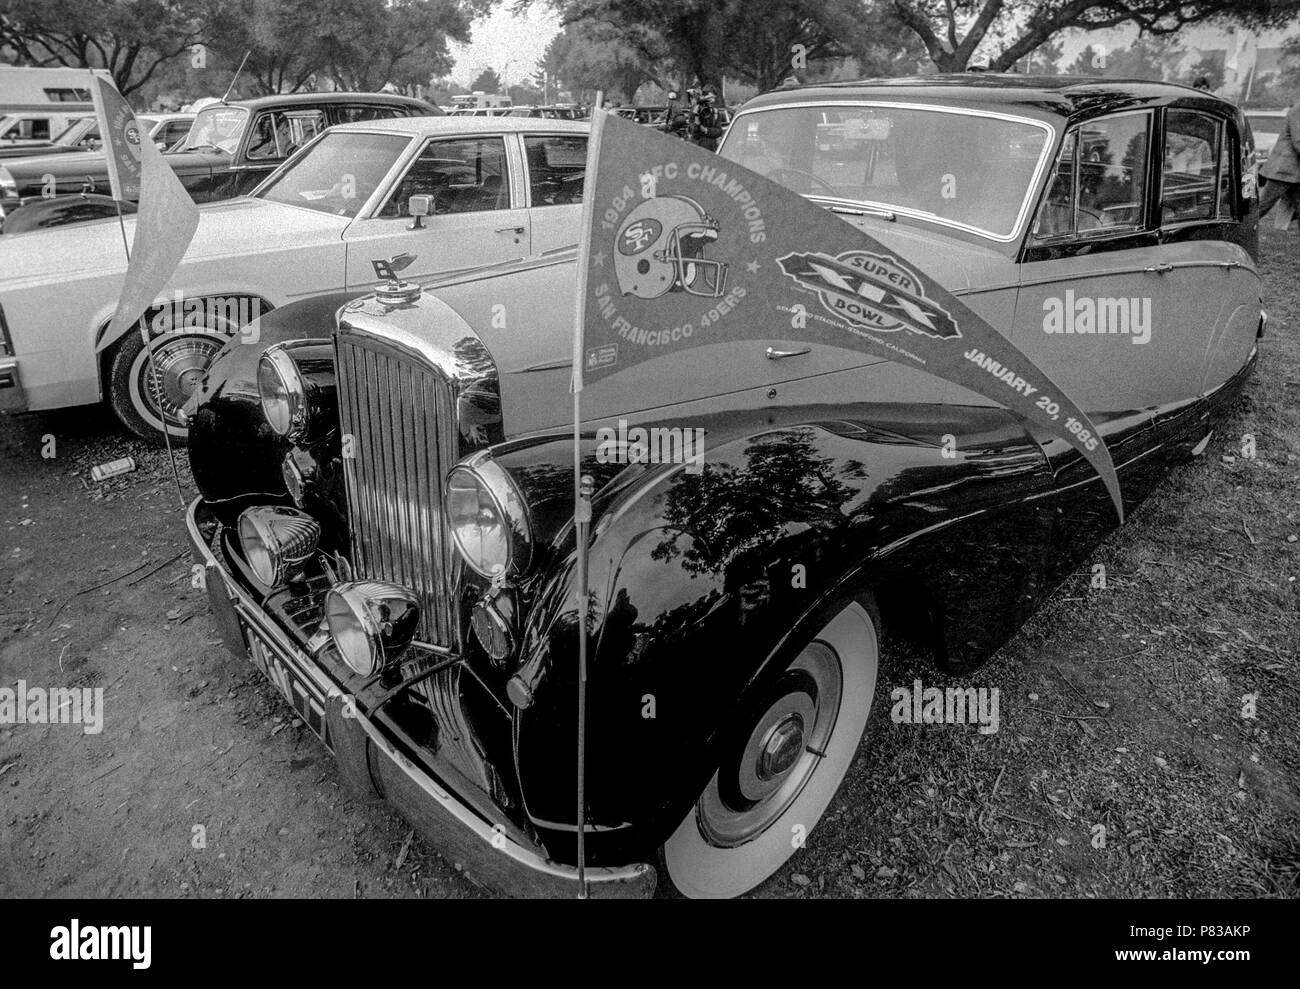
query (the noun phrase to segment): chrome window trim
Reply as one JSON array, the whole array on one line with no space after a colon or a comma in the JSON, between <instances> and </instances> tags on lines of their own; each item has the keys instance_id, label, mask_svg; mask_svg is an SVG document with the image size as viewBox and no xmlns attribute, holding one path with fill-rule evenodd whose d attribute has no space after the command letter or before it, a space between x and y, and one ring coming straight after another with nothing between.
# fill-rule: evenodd
<instances>
[{"instance_id":1,"label":"chrome window trim","mask_svg":"<svg viewBox=\"0 0 1300 989\"><path fill-rule=\"evenodd\" d=\"M777 104L740 111L736 114L719 144L719 155L734 128L747 116L776 110L838 107L919 110L993 119L1041 128L1047 135L1012 229L1008 235L1001 235L970 225L946 219L924 211L871 200L838 200L822 197L828 201L875 207L895 214L965 231L998 243L1014 243L1021 237L1032 202L1036 201L1047 160L1054 155L1058 130L1052 123L1034 118L995 111L926 103L873 100L804 101ZM819 197L808 195L807 199L816 203Z\"/></svg>"},{"instance_id":2,"label":"chrome window trim","mask_svg":"<svg viewBox=\"0 0 1300 989\"><path fill-rule=\"evenodd\" d=\"M532 192L531 169L528 162L527 141L531 138L577 138L583 140L589 147L589 132L576 133L572 132L518 132L518 148L522 165L522 185L525 195L525 205L527 209L552 208L563 208L552 206L548 204L536 205L533 201ZM584 165L584 190L586 186L585 163ZM568 204L571 206L580 204Z\"/></svg>"},{"instance_id":3,"label":"chrome window trim","mask_svg":"<svg viewBox=\"0 0 1300 989\"><path fill-rule=\"evenodd\" d=\"M1072 227L1076 228L1069 232L1048 237L1036 237L1031 229L1028 236L1029 246L1052 246L1080 242L1094 243L1142 235L1155 230L1149 208L1152 189L1149 183L1153 150L1155 146L1155 107L1145 107L1092 117L1071 124L1065 130L1062 143L1071 133L1080 134L1083 127L1101 121L1108 121L1128 116L1147 114L1147 147L1146 151L1148 179L1142 191L1142 216L1138 224L1121 227L1103 227L1081 232L1077 230L1079 198L1082 138L1076 140L1072 173ZM1058 158L1054 154L1052 161L1054 167Z\"/></svg>"},{"instance_id":4,"label":"chrome window trim","mask_svg":"<svg viewBox=\"0 0 1300 989\"><path fill-rule=\"evenodd\" d=\"M1160 222L1158 229L1164 231L1175 231L1197 225L1217 225L1227 223L1239 224L1242 220L1235 215L1223 216L1220 212L1220 198L1219 194L1225 145L1229 143L1226 120L1223 116L1192 107L1166 107L1161 129L1161 146L1158 160L1160 164L1159 185L1156 201L1160 211ZM1215 197L1213 214L1208 217L1195 217L1165 222L1165 177L1164 160L1169 128L1169 116L1174 113L1186 113L1206 118L1215 124L1218 137L1218 145L1215 149L1215 162L1214 183Z\"/></svg>"},{"instance_id":5,"label":"chrome window trim","mask_svg":"<svg viewBox=\"0 0 1300 989\"><path fill-rule=\"evenodd\" d=\"M516 178L517 164L512 153L510 138L513 132L486 131L481 133L469 132L441 135L416 135L412 137L410 146L399 156L392 169L379 184L376 191L353 220L394 220L400 217L384 217L379 215L391 194L395 192L409 170L428 146L434 143L479 138L496 138L502 141L504 155L506 163L506 180L511 183L509 190L510 204L506 209L518 209L516 195L517 185ZM392 135L392 131L377 129L362 132ZM479 212L502 212L493 210Z\"/></svg>"}]
</instances>

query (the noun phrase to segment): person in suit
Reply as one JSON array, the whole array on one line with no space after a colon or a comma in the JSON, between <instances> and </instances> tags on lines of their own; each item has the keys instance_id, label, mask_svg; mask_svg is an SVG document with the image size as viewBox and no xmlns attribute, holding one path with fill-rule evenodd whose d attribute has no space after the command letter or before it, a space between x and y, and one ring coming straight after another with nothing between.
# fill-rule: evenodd
<instances>
[{"instance_id":1,"label":"person in suit","mask_svg":"<svg viewBox=\"0 0 1300 989\"><path fill-rule=\"evenodd\" d=\"M1260 194L1260 220L1281 200L1285 199L1294 212L1300 213L1300 103L1296 103L1288 110L1275 145L1260 170L1259 176L1264 182Z\"/></svg>"}]
</instances>

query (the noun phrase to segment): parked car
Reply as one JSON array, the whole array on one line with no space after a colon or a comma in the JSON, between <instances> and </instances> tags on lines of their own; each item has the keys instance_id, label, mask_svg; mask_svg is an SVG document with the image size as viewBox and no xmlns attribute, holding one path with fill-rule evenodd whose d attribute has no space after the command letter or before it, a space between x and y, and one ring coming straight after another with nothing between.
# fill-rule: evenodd
<instances>
[{"instance_id":1,"label":"parked car","mask_svg":"<svg viewBox=\"0 0 1300 989\"><path fill-rule=\"evenodd\" d=\"M637 106L627 106L615 108L612 112L619 116L639 124L648 125L660 122L667 110L667 105L641 105Z\"/></svg>"},{"instance_id":2,"label":"parked car","mask_svg":"<svg viewBox=\"0 0 1300 989\"><path fill-rule=\"evenodd\" d=\"M574 116L572 109L554 106L516 106L509 109L504 115L515 117L524 117L572 120Z\"/></svg>"},{"instance_id":3,"label":"parked car","mask_svg":"<svg viewBox=\"0 0 1300 989\"><path fill-rule=\"evenodd\" d=\"M165 157L194 200L200 203L223 200L247 194L295 151L333 123L441 114L435 107L417 99L380 93L313 93L269 96L243 101L210 105L196 113L184 142ZM101 153L27 158L0 165L0 213L8 213L29 200L70 193L110 193L107 166Z\"/></svg>"},{"instance_id":4,"label":"parked car","mask_svg":"<svg viewBox=\"0 0 1300 989\"><path fill-rule=\"evenodd\" d=\"M656 884L699 897L745 893L773 875L814 827L852 764L869 717L888 714L882 637L925 652L947 673L968 673L993 653L1116 523L1105 485L1072 444L960 385L854 350L803 346L788 316L773 315L770 347L747 342L674 352L624 371L618 389L584 390L581 467L594 481L588 622L586 844L592 895L645 894ZM363 792L382 795L474 877L510 892L572 893L576 887L575 708L577 637L570 380L577 258L568 252L360 297L337 294L294 302L264 318L259 346L227 345L192 400L190 463L200 492L187 523L224 641L266 673ZM1077 401L1103 434L1130 510L1176 462L1201 450L1253 366L1264 319L1256 264L1257 205L1245 184L1244 117L1229 103L1176 86L982 74L805 87L760 95L739 112L708 182L735 198L754 188L732 163L769 175L939 278ZM596 433L597 429L703 429L709 447L698 472L675 463L602 463ZM687 285L703 255L674 238L662 257ZM872 141L873 155L826 148L824 112L843 125L832 142ZM780 276L732 263L726 290Z\"/></svg>"},{"instance_id":5,"label":"parked car","mask_svg":"<svg viewBox=\"0 0 1300 989\"><path fill-rule=\"evenodd\" d=\"M248 197L201 206L198 231L164 293L175 301L149 310L158 379L150 377L143 341L134 329L97 354L120 293L126 264L116 218L0 240L0 314L10 333L9 350L0 359L0 408L49 409L108 400L121 420L140 435L160 439L163 425L180 441L186 433L176 414L225 338L262 314L304 296L349 288L365 290L377 283L370 259L405 252L417 256L406 276L422 281L446 272L552 250L577 242L588 124L554 120L480 119L416 116L339 125L316 137ZM421 199L432 216L411 216L411 199ZM135 219L127 217L126 236L133 236Z\"/></svg>"},{"instance_id":6,"label":"parked car","mask_svg":"<svg viewBox=\"0 0 1300 989\"><path fill-rule=\"evenodd\" d=\"M97 119L92 115L75 119L52 142L14 147L0 147L0 159L25 158L80 152L98 152L102 146ZM186 138L195 115L191 113L140 114L137 119L160 150L167 150Z\"/></svg>"},{"instance_id":7,"label":"parked car","mask_svg":"<svg viewBox=\"0 0 1300 989\"><path fill-rule=\"evenodd\" d=\"M0 220L0 233L9 236L75 223L135 214L138 206L132 202L119 202L108 196L93 194L63 195L31 202Z\"/></svg>"}]
</instances>

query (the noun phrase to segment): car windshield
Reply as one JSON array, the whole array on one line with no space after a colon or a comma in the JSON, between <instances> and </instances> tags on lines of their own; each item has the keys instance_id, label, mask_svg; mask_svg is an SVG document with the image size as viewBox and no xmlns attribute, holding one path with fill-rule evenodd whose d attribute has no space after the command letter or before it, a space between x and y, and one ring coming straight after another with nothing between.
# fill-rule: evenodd
<instances>
[{"instance_id":1,"label":"car windshield","mask_svg":"<svg viewBox=\"0 0 1300 989\"><path fill-rule=\"evenodd\" d=\"M249 110L243 106L213 105L200 110L196 116L189 134L180 150L195 150L205 148L214 148L231 155L235 153L249 119Z\"/></svg>"},{"instance_id":2,"label":"car windshield","mask_svg":"<svg viewBox=\"0 0 1300 989\"><path fill-rule=\"evenodd\" d=\"M790 106L741 114L728 132L719 154L817 201L878 207L962 227L1004 241L1013 237L1027 209L1027 201L1046 154L1052 130L1045 124L995 115L921 107L854 105Z\"/></svg>"},{"instance_id":3,"label":"car windshield","mask_svg":"<svg viewBox=\"0 0 1300 989\"><path fill-rule=\"evenodd\" d=\"M328 132L302 153L291 159L268 180L269 184L258 193L259 198L352 218L378 187L410 142L410 138L397 135L349 132Z\"/></svg>"}]
</instances>

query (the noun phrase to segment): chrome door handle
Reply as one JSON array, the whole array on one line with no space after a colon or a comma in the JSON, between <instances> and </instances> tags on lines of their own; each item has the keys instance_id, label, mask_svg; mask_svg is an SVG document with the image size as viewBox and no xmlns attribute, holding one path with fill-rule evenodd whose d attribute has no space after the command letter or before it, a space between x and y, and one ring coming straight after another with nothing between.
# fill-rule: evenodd
<instances>
[{"instance_id":1,"label":"chrome door handle","mask_svg":"<svg viewBox=\"0 0 1300 989\"><path fill-rule=\"evenodd\" d=\"M778 360L810 353L812 347L806 347L795 350L779 350L769 346L764 353L768 360Z\"/></svg>"},{"instance_id":2,"label":"chrome door handle","mask_svg":"<svg viewBox=\"0 0 1300 989\"><path fill-rule=\"evenodd\" d=\"M505 232L518 234L522 234L525 229L523 226L506 226L508 227L496 228L496 232L500 233Z\"/></svg>"},{"instance_id":3,"label":"chrome door handle","mask_svg":"<svg viewBox=\"0 0 1300 989\"><path fill-rule=\"evenodd\" d=\"M1162 274L1167 273L1173 270L1173 265L1169 263L1163 263L1152 266L1149 266L1143 269L1147 273L1151 273Z\"/></svg>"}]
</instances>

